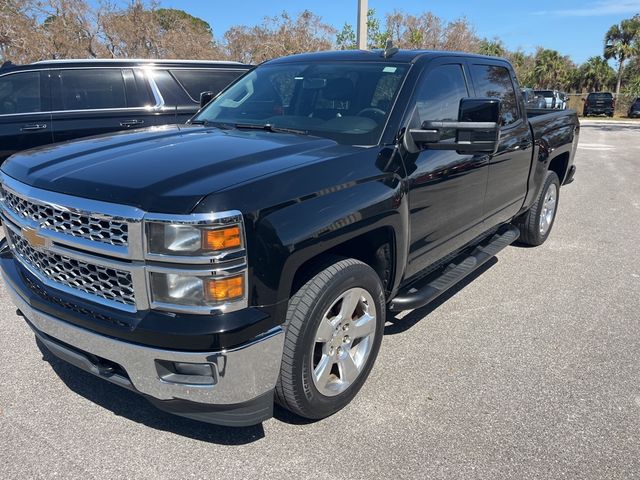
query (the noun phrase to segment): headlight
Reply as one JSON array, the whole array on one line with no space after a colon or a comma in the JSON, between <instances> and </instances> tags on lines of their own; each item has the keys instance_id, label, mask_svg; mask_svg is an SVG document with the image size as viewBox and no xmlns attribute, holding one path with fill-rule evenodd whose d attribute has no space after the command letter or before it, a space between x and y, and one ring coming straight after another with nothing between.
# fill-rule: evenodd
<instances>
[{"instance_id":1,"label":"headlight","mask_svg":"<svg viewBox=\"0 0 640 480\"><path fill-rule=\"evenodd\" d=\"M224 277L196 276L185 274L151 272L150 277L150 285L153 302L168 304L202 307L213 306L226 302L238 301L244 297L245 289L245 279L244 274Z\"/></svg>"},{"instance_id":2,"label":"headlight","mask_svg":"<svg viewBox=\"0 0 640 480\"><path fill-rule=\"evenodd\" d=\"M242 247L242 232L239 225L226 226L222 227L218 226L181 224L158 222L146 222L146 228L148 253L166 255L191 256L206 256L219 252L237 249Z\"/></svg>"},{"instance_id":3,"label":"headlight","mask_svg":"<svg viewBox=\"0 0 640 480\"><path fill-rule=\"evenodd\" d=\"M223 311L235 310L246 307L248 303L247 262L242 214L238 211L229 211L203 214L149 216L144 219L145 259L150 261L146 268L148 273L148 286L152 308L171 311L194 313L209 313L214 306Z\"/></svg>"}]
</instances>

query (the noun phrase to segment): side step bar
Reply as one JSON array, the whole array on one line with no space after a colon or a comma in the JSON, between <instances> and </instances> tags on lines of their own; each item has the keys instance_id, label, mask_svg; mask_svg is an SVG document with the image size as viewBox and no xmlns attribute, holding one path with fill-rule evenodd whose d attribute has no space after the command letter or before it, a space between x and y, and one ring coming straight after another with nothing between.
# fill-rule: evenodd
<instances>
[{"instance_id":1,"label":"side step bar","mask_svg":"<svg viewBox=\"0 0 640 480\"><path fill-rule=\"evenodd\" d=\"M510 225L494 235L488 240L475 247L468 256L457 263L451 263L444 269L440 275L419 289L411 288L406 292L400 294L391 301L389 307L390 311L400 311L413 309L421 307L431 302L493 257L500 251L508 246L518 239L520 233L517 227Z\"/></svg>"}]
</instances>

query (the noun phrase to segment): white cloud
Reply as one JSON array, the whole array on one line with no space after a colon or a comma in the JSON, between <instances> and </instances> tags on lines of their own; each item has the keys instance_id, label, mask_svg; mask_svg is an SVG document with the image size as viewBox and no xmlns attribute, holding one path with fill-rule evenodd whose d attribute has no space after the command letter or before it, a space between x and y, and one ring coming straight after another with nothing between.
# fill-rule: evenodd
<instances>
[{"instance_id":1,"label":"white cloud","mask_svg":"<svg viewBox=\"0 0 640 480\"><path fill-rule=\"evenodd\" d=\"M600 0L600 1L589 3L579 8L571 9L548 10L535 12L536 15L576 16L597 16L627 14L635 14L640 13L640 0Z\"/></svg>"}]
</instances>

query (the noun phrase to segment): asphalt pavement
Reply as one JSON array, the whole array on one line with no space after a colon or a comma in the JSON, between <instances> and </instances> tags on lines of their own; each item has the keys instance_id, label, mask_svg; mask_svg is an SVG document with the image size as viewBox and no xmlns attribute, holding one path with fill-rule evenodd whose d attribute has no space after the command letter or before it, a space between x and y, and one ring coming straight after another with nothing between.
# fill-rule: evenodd
<instances>
[{"instance_id":1,"label":"asphalt pavement","mask_svg":"<svg viewBox=\"0 0 640 480\"><path fill-rule=\"evenodd\" d=\"M574 183L561 189L558 216L549 241L539 248L509 247L471 278L433 305L389 319L380 354L369 380L351 405L332 417L310 424L281 411L262 425L244 429L223 428L178 418L158 411L136 395L65 364L40 352L27 325L17 315L2 285L0 295L0 479L71 478L173 479L196 478L244 479L259 478L369 479L374 478L524 478L619 479L640 478L640 171L640 124L592 120L583 122Z\"/></svg>"}]
</instances>

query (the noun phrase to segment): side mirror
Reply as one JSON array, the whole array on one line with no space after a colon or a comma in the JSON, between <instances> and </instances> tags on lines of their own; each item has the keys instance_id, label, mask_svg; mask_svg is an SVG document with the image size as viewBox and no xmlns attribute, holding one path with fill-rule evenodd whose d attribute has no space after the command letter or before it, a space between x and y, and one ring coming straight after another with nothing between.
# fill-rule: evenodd
<instances>
[{"instance_id":1,"label":"side mirror","mask_svg":"<svg viewBox=\"0 0 640 480\"><path fill-rule=\"evenodd\" d=\"M202 108L208 104L216 95L214 92L210 91L205 91L200 94L200 108Z\"/></svg>"},{"instance_id":2,"label":"side mirror","mask_svg":"<svg viewBox=\"0 0 640 480\"><path fill-rule=\"evenodd\" d=\"M458 116L458 121L424 121L419 129L407 129L403 137L403 145L408 152L415 153L425 149L440 150L455 150L461 153L494 153L497 149L499 141L500 100L493 98L465 98L460 101ZM450 138L452 129L455 131L455 138Z\"/></svg>"}]
</instances>

